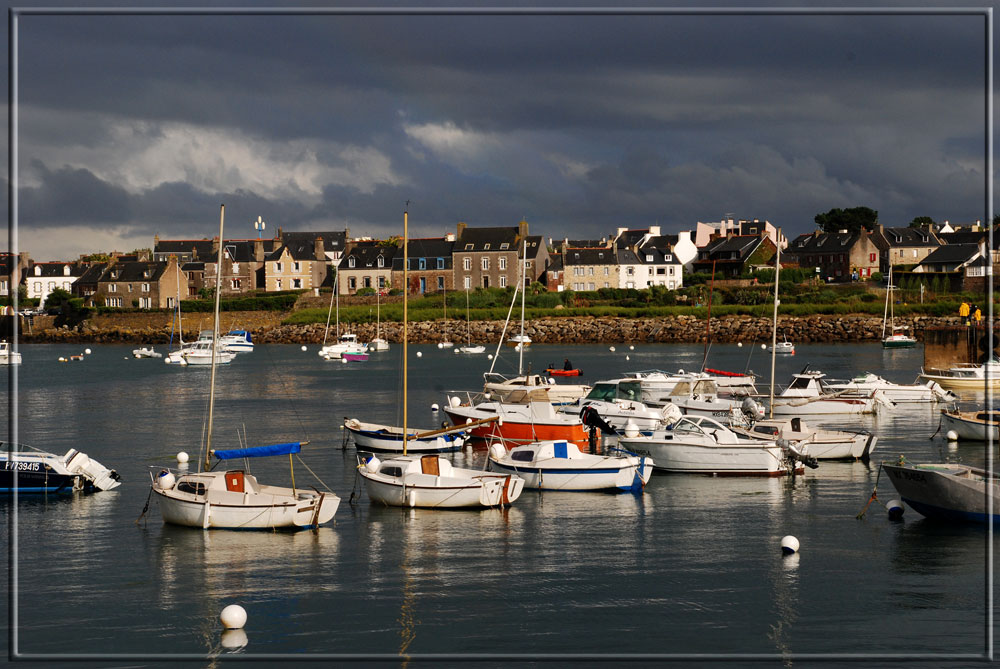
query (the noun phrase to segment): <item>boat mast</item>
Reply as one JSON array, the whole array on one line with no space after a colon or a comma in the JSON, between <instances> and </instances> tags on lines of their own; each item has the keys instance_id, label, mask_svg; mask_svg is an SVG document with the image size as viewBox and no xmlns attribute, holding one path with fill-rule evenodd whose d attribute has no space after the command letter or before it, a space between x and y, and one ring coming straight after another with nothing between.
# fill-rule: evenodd
<instances>
[{"instance_id":1,"label":"boat mast","mask_svg":"<svg viewBox=\"0 0 1000 669\"><path fill-rule=\"evenodd\" d=\"M526 280L526 260L527 238L523 239L523 253L520 276L520 285L522 298L521 303L521 321L519 349L519 359L518 376L523 375L523 361L524 343L525 339L524 334L525 298L524 284Z\"/></svg>"},{"instance_id":2,"label":"boat mast","mask_svg":"<svg viewBox=\"0 0 1000 669\"><path fill-rule=\"evenodd\" d=\"M706 336L702 367L701 370L703 373L707 363L707 358L711 337L710 322L711 324L711 310L712 298L714 290L714 278L716 266L716 261L713 260L710 286L710 290L707 308L706 333Z\"/></svg>"},{"instance_id":3,"label":"boat mast","mask_svg":"<svg viewBox=\"0 0 1000 669\"><path fill-rule=\"evenodd\" d=\"M329 329L331 315L332 315L334 300L338 290L339 270L334 269L335 272L330 305L328 309L328 316L324 333L323 347L325 348ZM339 310L338 312L338 322L339 320ZM333 267L333 263L331 263L331 268Z\"/></svg>"},{"instance_id":4,"label":"boat mast","mask_svg":"<svg viewBox=\"0 0 1000 669\"><path fill-rule=\"evenodd\" d=\"M775 270L774 303L771 352L772 350L769 410L769 418L773 418L774 392L775 365L776 359L776 340L778 309L779 304L778 293L780 265L780 250L781 228L778 227L776 237L779 243L776 243Z\"/></svg>"},{"instance_id":5,"label":"boat mast","mask_svg":"<svg viewBox=\"0 0 1000 669\"><path fill-rule=\"evenodd\" d=\"M219 333L219 320L222 266L223 262L223 249L224 203L220 208L219 249L217 259L214 315L210 388L208 422L206 436L205 458L202 464L202 471L207 471L210 467L211 445L214 411L216 368Z\"/></svg>"},{"instance_id":6,"label":"boat mast","mask_svg":"<svg viewBox=\"0 0 1000 669\"><path fill-rule=\"evenodd\" d=\"M886 300L881 337L884 341L885 337L886 323L889 316L889 312L891 300L892 284L892 267L890 263L888 276L888 280L886 296Z\"/></svg>"},{"instance_id":7,"label":"boat mast","mask_svg":"<svg viewBox=\"0 0 1000 669\"><path fill-rule=\"evenodd\" d=\"M408 382L408 359L407 354L408 332L407 322L408 318L407 304L408 286L408 211L404 208L403 266L403 384L403 455L407 455L407 448L408 436L407 432L408 406L407 392ZM407 209L410 200L406 200Z\"/></svg>"}]
</instances>

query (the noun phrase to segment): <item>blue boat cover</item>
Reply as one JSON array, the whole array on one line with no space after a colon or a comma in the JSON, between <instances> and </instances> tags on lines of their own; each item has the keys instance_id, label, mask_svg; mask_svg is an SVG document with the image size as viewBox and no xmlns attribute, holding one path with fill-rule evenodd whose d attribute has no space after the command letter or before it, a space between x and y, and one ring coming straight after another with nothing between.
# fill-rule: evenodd
<instances>
[{"instance_id":1,"label":"blue boat cover","mask_svg":"<svg viewBox=\"0 0 1000 669\"><path fill-rule=\"evenodd\" d=\"M559 442L554 442L553 445L554 453L554 457L557 458L568 459L568 447L566 441L561 441Z\"/></svg>"},{"instance_id":2,"label":"blue boat cover","mask_svg":"<svg viewBox=\"0 0 1000 669\"><path fill-rule=\"evenodd\" d=\"M298 453L301 451L301 442L293 442L291 443L277 444L240 449L222 450L215 450L214 453L219 460L280 455Z\"/></svg>"}]
</instances>

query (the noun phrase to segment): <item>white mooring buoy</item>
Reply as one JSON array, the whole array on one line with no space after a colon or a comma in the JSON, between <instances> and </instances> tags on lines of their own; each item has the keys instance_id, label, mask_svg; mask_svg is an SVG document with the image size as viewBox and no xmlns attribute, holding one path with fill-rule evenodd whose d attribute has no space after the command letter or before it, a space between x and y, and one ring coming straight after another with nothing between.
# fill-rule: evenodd
<instances>
[{"instance_id":1,"label":"white mooring buoy","mask_svg":"<svg viewBox=\"0 0 1000 669\"><path fill-rule=\"evenodd\" d=\"M416 354L416 357L422 357L422 352L418 351Z\"/></svg>"},{"instance_id":2,"label":"white mooring buoy","mask_svg":"<svg viewBox=\"0 0 1000 669\"><path fill-rule=\"evenodd\" d=\"M177 453L176 457L177 463L187 463L189 460L189 456L187 452L182 451Z\"/></svg>"},{"instance_id":3,"label":"white mooring buoy","mask_svg":"<svg viewBox=\"0 0 1000 669\"><path fill-rule=\"evenodd\" d=\"M959 437L959 436L956 431L952 430L948 430L946 434L946 437L948 441L957 441Z\"/></svg>"},{"instance_id":4,"label":"white mooring buoy","mask_svg":"<svg viewBox=\"0 0 1000 669\"><path fill-rule=\"evenodd\" d=\"M630 345L629 348L629 350L634 350L634 345Z\"/></svg>"},{"instance_id":5,"label":"white mooring buoy","mask_svg":"<svg viewBox=\"0 0 1000 669\"><path fill-rule=\"evenodd\" d=\"M762 350L766 350L767 348L766 344L761 344L761 348Z\"/></svg>"},{"instance_id":6,"label":"white mooring buoy","mask_svg":"<svg viewBox=\"0 0 1000 669\"><path fill-rule=\"evenodd\" d=\"M738 342L738 345L737 343L738 348L742 348L743 345L742 342Z\"/></svg>"},{"instance_id":7,"label":"white mooring buoy","mask_svg":"<svg viewBox=\"0 0 1000 669\"><path fill-rule=\"evenodd\" d=\"M301 351L304 352L308 351L307 350L307 346L303 345L301 347Z\"/></svg>"},{"instance_id":8,"label":"white mooring buoy","mask_svg":"<svg viewBox=\"0 0 1000 669\"><path fill-rule=\"evenodd\" d=\"M787 535L781 539L781 549L783 554L790 555L798 552L800 545L798 540L793 535Z\"/></svg>"},{"instance_id":9,"label":"white mooring buoy","mask_svg":"<svg viewBox=\"0 0 1000 669\"><path fill-rule=\"evenodd\" d=\"M234 604L224 607L220 615L220 620L226 629L239 629L243 628L247 620L247 614L244 608L239 605Z\"/></svg>"},{"instance_id":10,"label":"white mooring buoy","mask_svg":"<svg viewBox=\"0 0 1000 669\"><path fill-rule=\"evenodd\" d=\"M86 348L84 352L84 353L88 355L91 354L91 350L90 348Z\"/></svg>"},{"instance_id":11,"label":"white mooring buoy","mask_svg":"<svg viewBox=\"0 0 1000 669\"><path fill-rule=\"evenodd\" d=\"M610 346L609 349L609 351L614 352L616 351L616 348L614 346Z\"/></svg>"},{"instance_id":12,"label":"white mooring buoy","mask_svg":"<svg viewBox=\"0 0 1000 669\"><path fill-rule=\"evenodd\" d=\"M432 412L436 412L439 411L439 405L435 403L434 402L431 406L431 410Z\"/></svg>"},{"instance_id":13,"label":"white mooring buoy","mask_svg":"<svg viewBox=\"0 0 1000 669\"><path fill-rule=\"evenodd\" d=\"M898 520L902 518L904 512L904 508L900 500L892 499L886 505L888 515L891 520Z\"/></svg>"}]
</instances>

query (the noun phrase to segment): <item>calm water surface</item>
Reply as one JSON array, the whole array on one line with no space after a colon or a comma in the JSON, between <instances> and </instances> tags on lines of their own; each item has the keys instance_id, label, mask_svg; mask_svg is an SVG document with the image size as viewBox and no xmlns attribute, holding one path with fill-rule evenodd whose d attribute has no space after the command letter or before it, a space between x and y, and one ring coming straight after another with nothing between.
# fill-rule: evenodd
<instances>
[{"instance_id":1,"label":"calm water surface","mask_svg":"<svg viewBox=\"0 0 1000 669\"><path fill-rule=\"evenodd\" d=\"M354 449L342 450L342 418L395 422L400 416L400 347L358 364L326 362L296 346L262 346L218 371L214 446L234 447L244 429L253 445L305 438L304 463L343 499L333 524L316 534L193 530L163 525L154 500L145 519L136 523L149 494L149 467L173 463L176 452L187 451L195 464L206 420L209 370L131 359L129 346L94 346L84 362L58 363L58 357L81 352L83 346L37 345L22 347L25 363L19 367L19 441L58 453L77 447L120 473L125 483L115 491L87 496L22 499L17 509L15 639L25 655L106 656L103 666L141 655L129 665L154 664L158 658L222 653L218 614L227 604L240 603L249 613L244 654L606 654L807 655L981 654L986 646L987 532L982 528L934 524L908 509L903 522L891 522L876 504L862 521L856 519L876 483L878 463L826 463L793 480L735 479L656 474L642 496L527 491L510 510L475 512L389 509L347 499L357 489ZM984 444L949 446L938 436L936 407L899 408L877 417L826 420L830 426L867 428L880 435L875 458L985 463ZM614 353L606 346L535 346L524 358L536 370L569 357L590 382L635 369L699 369L705 349L697 345L620 345ZM475 390L489 364L486 356L462 356L431 346L410 347L409 423L430 429L446 418L429 407L446 401L447 391ZM884 352L878 345L799 345L797 355L777 360L779 383L808 364L837 378L868 370L900 382L913 382L922 363L922 349ZM771 361L757 346L716 345L708 366L768 375ZM266 482L288 483L287 461L254 463L254 473ZM778 541L788 533L800 538L801 554L782 559ZM485 452L473 449L453 456L458 464L481 467ZM516 353L503 351L496 371L516 370ZM886 501L896 494L883 476L878 495ZM314 482L308 471L296 466L297 485ZM15 510L7 500L0 505L8 521Z\"/></svg>"}]
</instances>

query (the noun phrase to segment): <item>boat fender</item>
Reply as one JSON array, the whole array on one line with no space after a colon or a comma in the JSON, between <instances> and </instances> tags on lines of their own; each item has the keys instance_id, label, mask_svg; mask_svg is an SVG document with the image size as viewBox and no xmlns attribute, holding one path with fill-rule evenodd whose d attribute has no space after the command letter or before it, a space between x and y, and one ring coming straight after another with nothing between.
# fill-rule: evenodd
<instances>
[{"instance_id":1,"label":"boat fender","mask_svg":"<svg viewBox=\"0 0 1000 669\"><path fill-rule=\"evenodd\" d=\"M366 461L365 467L368 472L373 474L377 472L380 464L381 464L378 458L373 456Z\"/></svg>"},{"instance_id":2,"label":"boat fender","mask_svg":"<svg viewBox=\"0 0 1000 669\"><path fill-rule=\"evenodd\" d=\"M169 471L164 469L159 472L156 478L156 484L159 489L164 490L169 490L173 488L176 480L173 474Z\"/></svg>"},{"instance_id":3,"label":"boat fender","mask_svg":"<svg viewBox=\"0 0 1000 669\"><path fill-rule=\"evenodd\" d=\"M630 438L634 438L639 436L639 430L637 425L631 418L626 421L624 428L624 433L626 437Z\"/></svg>"},{"instance_id":4,"label":"boat fender","mask_svg":"<svg viewBox=\"0 0 1000 669\"><path fill-rule=\"evenodd\" d=\"M451 396L453 397L449 397L449 404L453 407L457 407L461 405L461 400L460 398L456 396Z\"/></svg>"},{"instance_id":5,"label":"boat fender","mask_svg":"<svg viewBox=\"0 0 1000 669\"><path fill-rule=\"evenodd\" d=\"M502 444L498 443L494 443L490 448L490 454L493 459L498 460L502 459L506 453L506 450Z\"/></svg>"}]
</instances>

